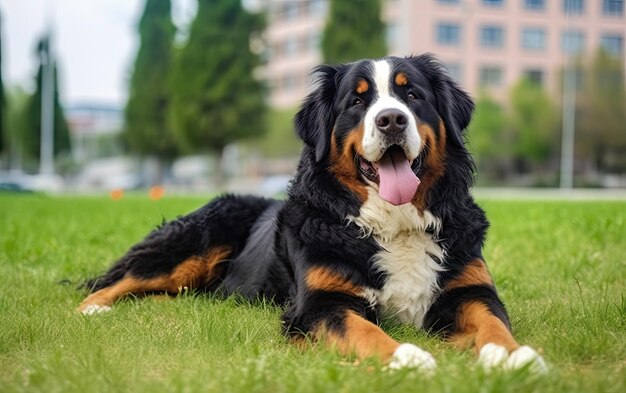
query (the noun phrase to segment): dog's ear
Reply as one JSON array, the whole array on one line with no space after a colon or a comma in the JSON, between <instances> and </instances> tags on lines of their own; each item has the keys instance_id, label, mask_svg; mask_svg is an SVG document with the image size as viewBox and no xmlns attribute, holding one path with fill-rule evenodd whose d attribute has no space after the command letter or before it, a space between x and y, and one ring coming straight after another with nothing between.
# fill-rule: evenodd
<instances>
[{"instance_id":1,"label":"dog's ear","mask_svg":"<svg viewBox=\"0 0 626 393\"><path fill-rule=\"evenodd\" d=\"M330 148L330 139L335 119L333 104L338 82L339 72L340 66L321 65L315 68L312 74L314 89L307 97L295 117L295 127L297 134L304 142L307 145L314 149L315 153L316 162L319 162L327 156Z\"/></svg>"},{"instance_id":2,"label":"dog's ear","mask_svg":"<svg viewBox=\"0 0 626 393\"><path fill-rule=\"evenodd\" d=\"M463 133L469 124L474 110L474 103L467 93L460 88L454 80L452 80L444 66L433 56L429 54L422 55L408 58L409 61L428 77L437 100L437 109L446 124L449 136L451 136L453 142L464 147Z\"/></svg>"}]
</instances>

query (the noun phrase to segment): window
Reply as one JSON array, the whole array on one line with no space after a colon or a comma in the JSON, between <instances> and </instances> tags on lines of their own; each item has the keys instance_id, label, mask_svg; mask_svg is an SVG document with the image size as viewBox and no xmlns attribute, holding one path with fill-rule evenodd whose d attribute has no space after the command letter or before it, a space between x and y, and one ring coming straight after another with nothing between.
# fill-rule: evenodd
<instances>
[{"instance_id":1,"label":"window","mask_svg":"<svg viewBox=\"0 0 626 393\"><path fill-rule=\"evenodd\" d=\"M321 18L325 17L327 13L327 4L326 0L312 0L311 5L310 3L311 12L312 16L316 17Z\"/></svg>"},{"instance_id":2,"label":"window","mask_svg":"<svg viewBox=\"0 0 626 393\"><path fill-rule=\"evenodd\" d=\"M607 52L615 56L621 56L624 52L624 39L622 35L616 34L606 34L601 37L601 47Z\"/></svg>"},{"instance_id":3,"label":"window","mask_svg":"<svg viewBox=\"0 0 626 393\"><path fill-rule=\"evenodd\" d=\"M479 82L481 87L496 87L502 85L503 73L502 69L500 67L489 66L485 67L482 67L479 72Z\"/></svg>"},{"instance_id":4,"label":"window","mask_svg":"<svg viewBox=\"0 0 626 393\"><path fill-rule=\"evenodd\" d=\"M387 45L389 48L393 48L397 47L400 40L400 26L397 24L393 23L389 23L386 27L386 41Z\"/></svg>"},{"instance_id":5,"label":"window","mask_svg":"<svg viewBox=\"0 0 626 393\"><path fill-rule=\"evenodd\" d=\"M563 9L566 14L582 14L584 11L584 0L563 0Z\"/></svg>"},{"instance_id":6,"label":"window","mask_svg":"<svg viewBox=\"0 0 626 393\"><path fill-rule=\"evenodd\" d=\"M283 53L288 57L292 57L296 55L299 51L299 44L298 40L294 37L288 37L284 43L284 48Z\"/></svg>"},{"instance_id":7,"label":"window","mask_svg":"<svg viewBox=\"0 0 626 393\"><path fill-rule=\"evenodd\" d=\"M297 86L298 79L297 78L294 74L288 74L283 77L282 82L282 89L288 91L294 90Z\"/></svg>"},{"instance_id":8,"label":"window","mask_svg":"<svg viewBox=\"0 0 626 393\"><path fill-rule=\"evenodd\" d=\"M277 78L271 78L269 81L268 85L270 89L271 90L273 91L281 89L280 88L280 80Z\"/></svg>"},{"instance_id":9,"label":"window","mask_svg":"<svg viewBox=\"0 0 626 393\"><path fill-rule=\"evenodd\" d=\"M622 16L623 15L624 5L624 1L622 0L603 0L603 11L604 15L618 16Z\"/></svg>"},{"instance_id":10,"label":"window","mask_svg":"<svg viewBox=\"0 0 626 393\"><path fill-rule=\"evenodd\" d=\"M284 47L283 43L279 43L281 42L273 44L272 43L270 53L273 58L278 58L283 56L284 54L284 50L283 52Z\"/></svg>"},{"instance_id":11,"label":"window","mask_svg":"<svg viewBox=\"0 0 626 393\"><path fill-rule=\"evenodd\" d=\"M530 50L544 50L546 46L546 34L544 29L540 28L524 28L522 31L522 48Z\"/></svg>"},{"instance_id":12,"label":"window","mask_svg":"<svg viewBox=\"0 0 626 393\"><path fill-rule=\"evenodd\" d=\"M480 38L481 46L489 48L499 48L503 46L504 42L504 28L497 26L482 26L480 32Z\"/></svg>"},{"instance_id":13,"label":"window","mask_svg":"<svg viewBox=\"0 0 626 393\"><path fill-rule=\"evenodd\" d=\"M458 63L446 63L446 67L448 75L454 80L458 82L462 82L462 72L461 65Z\"/></svg>"},{"instance_id":14,"label":"window","mask_svg":"<svg viewBox=\"0 0 626 393\"><path fill-rule=\"evenodd\" d=\"M290 20L289 21L297 19L299 15L299 4L295 2L288 2L284 5L285 9L285 16L286 20Z\"/></svg>"},{"instance_id":15,"label":"window","mask_svg":"<svg viewBox=\"0 0 626 393\"><path fill-rule=\"evenodd\" d=\"M584 35L581 31L577 31L571 30L572 31L567 31L562 34L561 45L563 53L571 55L578 54L582 53L585 48L585 39Z\"/></svg>"},{"instance_id":16,"label":"window","mask_svg":"<svg viewBox=\"0 0 626 393\"><path fill-rule=\"evenodd\" d=\"M539 69L528 69L524 71L524 77L529 81L540 86L543 85L544 78L544 74L543 70Z\"/></svg>"},{"instance_id":17,"label":"window","mask_svg":"<svg viewBox=\"0 0 626 393\"><path fill-rule=\"evenodd\" d=\"M308 50L313 52L319 50L320 44L320 33L316 33L314 32L309 34L308 39Z\"/></svg>"},{"instance_id":18,"label":"window","mask_svg":"<svg viewBox=\"0 0 626 393\"><path fill-rule=\"evenodd\" d=\"M490 6L496 6L498 7L503 5L504 1L505 0L482 0L483 5Z\"/></svg>"},{"instance_id":19,"label":"window","mask_svg":"<svg viewBox=\"0 0 626 393\"><path fill-rule=\"evenodd\" d=\"M524 0L524 6L526 9L535 10L541 10L545 8L545 0Z\"/></svg>"},{"instance_id":20,"label":"window","mask_svg":"<svg viewBox=\"0 0 626 393\"><path fill-rule=\"evenodd\" d=\"M450 23L441 23L437 25L437 40L440 44L447 45L458 45L460 42L460 27L458 24Z\"/></svg>"}]
</instances>

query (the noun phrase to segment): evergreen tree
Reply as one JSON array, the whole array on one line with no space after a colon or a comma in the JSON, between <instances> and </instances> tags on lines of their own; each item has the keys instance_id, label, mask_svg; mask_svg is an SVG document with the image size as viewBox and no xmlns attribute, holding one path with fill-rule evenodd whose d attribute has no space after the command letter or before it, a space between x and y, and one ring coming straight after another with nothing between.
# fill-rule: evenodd
<instances>
[{"instance_id":1,"label":"evergreen tree","mask_svg":"<svg viewBox=\"0 0 626 393\"><path fill-rule=\"evenodd\" d=\"M194 152L208 150L217 153L218 159L217 182L222 181L221 156L226 145L241 138L259 136L265 131L265 117L264 88L262 84L253 74L260 61L258 57L250 51L250 37L262 29L263 21L259 16L250 14L244 10L239 0L199 0L197 14L191 26L188 41L177 59L172 82L173 101L171 114L176 133L180 141L187 151Z\"/></svg>"},{"instance_id":2,"label":"evergreen tree","mask_svg":"<svg viewBox=\"0 0 626 393\"><path fill-rule=\"evenodd\" d=\"M24 115L26 106L30 103L31 95L24 89L19 85L6 89L6 101L5 124L6 128L5 143L8 159L9 168L21 171L24 167L23 156L24 132L25 128L24 125L26 120Z\"/></svg>"},{"instance_id":3,"label":"evergreen tree","mask_svg":"<svg viewBox=\"0 0 626 393\"><path fill-rule=\"evenodd\" d=\"M26 159L33 163L38 162L40 156L42 93L43 67L40 58L40 63L36 77L36 91L29 99L26 105L22 116L24 128L21 142L23 146L23 151ZM70 154L70 145L69 128L60 102L58 86L58 70L56 62L53 65L54 119L54 156L57 157L62 154ZM37 47L37 53L39 54L45 51L49 42L47 38L43 38L39 43Z\"/></svg>"},{"instance_id":4,"label":"evergreen tree","mask_svg":"<svg viewBox=\"0 0 626 393\"><path fill-rule=\"evenodd\" d=\"M333 64L353 61L363 58L377 58L385 56L387 52L385 37L385 26L381 19L381 0L330 0L330 9L321 44L324 61Z\"/></svg>"},{"instance_id":5,"label":"evergreen tree","mask_svg":"<svg viewBox=\"0 0 626 393\"><path fill-rule=\"evenodd\" d=\"M7 137L5 128L6 124L5 117L5 111L6 107L4 87L3 83L2 74L2 46L1 35L0 38L0 158L5 150L5 146L9 143L5 140ZM0 13L0 36L1 34L1 26L2 18Z\"/></svg>"},{"instance_id":6,"label":"evergreen tree","mask_svg":"<svg viewBox=\"0 0 626 393\"><path fill-rule=\"evenodd\" d=\"M604 172L623 173L626 169L626 84L624 76L624 65L623 60L600 50L590 62L583 64L579 71L581 83L578 87L576 102L577 106L576 118L575 145L577 156L592 164L597 171Z\"/></svg>"},{"instance_id":7,"label":"evergreen tree","mask_svg":"<svg viewBox=\"0 0 626 393\"><path fill-rule=\"evenodd\" d=\"M167 79L170 72L173 55L173 43L175 32L175 27L171 18L171 0L147 0L139 25L140 45L130 83L129 97L125 110L125 120L124 137L131 151L142 156L150 156L156 158L160 165L157 183L161 183L165 168L178 153L175 140L168 124L167 111L171 102L167 84Z\"/></svg>"}]
</instances>

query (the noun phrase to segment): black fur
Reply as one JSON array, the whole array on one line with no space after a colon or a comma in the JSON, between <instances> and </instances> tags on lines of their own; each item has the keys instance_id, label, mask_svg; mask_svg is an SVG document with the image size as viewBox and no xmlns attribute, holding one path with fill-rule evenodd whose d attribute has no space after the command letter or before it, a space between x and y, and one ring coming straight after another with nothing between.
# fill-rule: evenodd
<instances>
[{"instance_id":1,"label":"black fur","mask_svg":"<svg viewBox=\"0 0 626 393\"><path fill-rule=\"evenodd\" d=\"M244 247L252 227L261 213L269 207L280 204L280 202L249 196L240 196L226 195L185 216L164 224L152 232L142 241L135 245L102 276L87 280L84 286L94 292L118 281L127 273L133 276L147 279L170 273L178 264L191 256L203 254L212 247L226 245L233 247L235 254L239 253Z\"/></svg>"},{"instance_id":2,"label":"black fur","mask_svg":"<svg viewBox=\"0 0 626 393\"><path fill-rule=\"evenodd\" d=\"M250 299L265 297L285 307L284 329L288 334L309 333L323 320L330 329L341 331L346 310L350 310L372 321L378 321L376 309L361 297L344 293L321 291L308 288L305 282L306 272L315 265L328 267L360 288L382 289L387 278L373 266L373 256L382 249L373 237L363 235L356 225L345 219L350 216L358 216L362 201L329 170L329 154L333 129L340 141L364 115L352 106L353 84L356 77L366 77L371 70L369 61L337 66L321 66L316 69L316 88L306 99L295 119L296 132L305 143L297 171L284 202L248 196L223 196L194 212L164 225L133 247L105 275L89 281L86 286L94 291L110 286L126 275L147 279L167 274L188 257L206 254L212 247L226 245L233 248L220 275L203 289L229 294L239 293ZM447 254L441 262L445 269L437 278L440 286L459 275L467 263L482 256L481 251L488 226L484 213L474 202L469 192L473 179L474 164L465 146L463 133L470 120L474 105L471 100L445 73L441 65L430 54L405 59L389 58L394 68L406 72L415 83L415 93L419 99L412 107L417 116L439 130L438 121L443 121L447 135L445 171L426 195L427 209L443 223L437 241ZM483 301L493 313L508 324L506 312L493 287L471 287L440 294L425 317L425 326L430 330L447 334L454 331L457 308L462 301L472 300ZM406 101L406 93L398 89L397 95Z\"/></svg>"},{"instance_id":3,"label":"black fur","mask_svg":"<svg viewBox=\"0 0 626 393\"><path fill-rule=\"evenodd\" d=\"M510 324L509 319L503 304L498 297L494 287L485 285L480 285L454 289L439 296L425 317L424 322L424 327L433 333L439 334L446 337L457 331L456 318L459 307L464 303L471 301L476 301L481 302L486 305L490 312L496 316L504 322L506 326L510 328Z\"/></svg>"}]
</instances>

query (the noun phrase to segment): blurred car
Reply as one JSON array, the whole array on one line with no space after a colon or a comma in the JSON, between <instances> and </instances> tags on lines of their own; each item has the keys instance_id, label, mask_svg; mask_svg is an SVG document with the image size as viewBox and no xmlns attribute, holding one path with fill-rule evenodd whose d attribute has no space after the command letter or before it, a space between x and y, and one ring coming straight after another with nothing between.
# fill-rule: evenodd
<instances>
[{"instance_id":1,"label":"blurred car","mask_svg":"<svg viewBox=\"0 0 626 393\"><path fill-rule=\"evenodd\" d=\"M64 190L65 186L63 179L59 175L51 174L38 174L32 175L19 172L7 172L3 173L0 173L0 190L16 192L33 192L37 191L42 192L60 192Z\"/></svg>"},{"instance_id":2,"label":"blurred car","mask_svg":"<svg viewBox=\"0 0 626 393\"><path fill-rule=\"evenodd\" d=\"M261 194L267 196L285 196L292 176L286 175L275 175L273 176L269 176L263 179L260 188Z\"/></svg>"}]
</instances>

